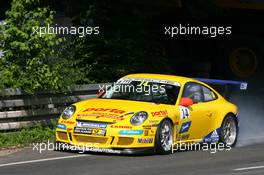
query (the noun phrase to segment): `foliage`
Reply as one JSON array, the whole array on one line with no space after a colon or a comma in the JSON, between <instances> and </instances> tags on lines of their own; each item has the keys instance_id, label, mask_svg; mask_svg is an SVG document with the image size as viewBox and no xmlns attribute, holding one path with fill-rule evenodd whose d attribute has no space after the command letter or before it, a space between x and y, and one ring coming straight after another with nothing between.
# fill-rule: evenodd
<instances>
[{"instance_id":1,"label":"foliage","mask_svg":"<svg viewBox=\"0 0 264 175\"><path fill-rule=\"evenodd\" d=\"M72 56L71 50L69 49L71 46L66 39L60 38L54 34L45 34L40 36L35 30L38 27L46 27L53 24L54 11L49 10L49 8L39 6L39 0L13 0L11 4L11 9L6 12L5 25L2 25L0 29L1 34L0 37L0 41L4 44L0 47L4 52L4 56L0 61L0 79L1 83L0 88L20 88L31 93L37 90L44 90L51 89L56 91L65 90L65 87L72 85L83 78L82 67L74 68L79 64L80 60L75 60Z\"/></svg>"},{"instance_id":2,"label":"foliage","mask_svg":"<svg viewBox=\"0 0 264 175\"><path fill-rule=\"evenodd\" d=\"M40 124L36 124L36 125L32 127L28 127L24 128L21 130L16 132L0 133L0 148L14 146L26 146L32 143L43 142L45 142L49 140L53 140L55 135L55 125L51 127L42 125Z\"/></svg>"},{"instance_id":3,"label":"foliage","mask_svg":"<svg viewBox=\"0 0 264 175\"><path fill-rule=\"evenodd\" d=\"M86 5L82 5L82 11L75 15L73 20L74 24L84 26L91 25L100 27L100 35L91 37L87 36L84 38L75 40L75 51L76 57L81 58L88 64L93 65L90 72L86 75L91 79L97 82L110 82L115 80L120 77L130 73L142 72L159 73L169 73L169 67L167 63L167 60L163 54L162 49L158 42L152 39L150 41L149 30L147 25L148 18L153 14L138 8L137 4L133 5L126 1L114 1L106 0L104 1L87 1ZM83 7L90 7L84 10ZM90 51L93 51L89 54L86 54Z\"/></svg>"},{"instance_id":4,"label":"foliage","mask_svg":"<svg viewBox=\"0 0 264 175\"><path fill-rule=\"evenodd\" d=\"M33 92L40 89L47 89L60 90L69 85L93 82L111 82L124 75L131 73L141 72L158 73L170 73L170 67L162 46L156 38L148 21L154 14L158 12L146 6L128 0L122 1L121 0L113 1L107 0L101 1L91 0L89 1L81 0L79 4L72 0L60 2L60 9L62 4L67 5L63 7L68 15L73 19L73 26L100 26L100 34L95 36L86 35L85 37L72 36L62 39L55 35L47 34L40 36L33 32L33 27L47 26L53 22L54 12L44 7L39 7L39 0L14 0L12 3L12 8L6 12L7 19L0 36L0 42L4 41L5 45L4 48L5 54L4 59L0 59L0 88L10 87L15 88L21 88L29 92Z\"/></svg>"}]
</instances>

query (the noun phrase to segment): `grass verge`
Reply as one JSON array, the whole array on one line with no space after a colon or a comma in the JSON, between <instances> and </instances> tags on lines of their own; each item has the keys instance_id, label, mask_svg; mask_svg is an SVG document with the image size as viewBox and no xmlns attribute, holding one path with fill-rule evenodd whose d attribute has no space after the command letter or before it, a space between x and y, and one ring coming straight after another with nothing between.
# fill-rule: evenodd
<instances>
[{"instance_id":1,"label":"grass verge","mask_svg":"<svg viewBox=\"0 0 264 175\"><path fill-rule=\"evenodd\" d=\"M37 124L31 127L22 128L21 130L13 132L10 132L0 133L0 149L12 147L23 147L28 146L33 143L40 142L46 142L49 140L54 140L55 134L55 123L53 123L52 126L46 126L41 124Z\"/></svg>"}]
</instances>

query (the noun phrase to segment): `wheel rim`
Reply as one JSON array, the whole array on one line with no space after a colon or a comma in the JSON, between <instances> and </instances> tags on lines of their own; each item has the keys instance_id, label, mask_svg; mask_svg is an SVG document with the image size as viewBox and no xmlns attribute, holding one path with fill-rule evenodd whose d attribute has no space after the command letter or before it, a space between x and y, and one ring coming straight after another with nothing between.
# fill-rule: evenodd
<instances>
[{"instance_id":1,"label":"wheel rim","mask_svg":"<svg viewBox=\"0 0 264 175\"><path fill-rule=\"evenodd\" d=\"M164 151L168 151L171 150L173 142L172 129L169 123L168 122L164 122L162 125L161 130L161 145Z\"/></svg>"},{"instance_id":2,"label":"wheel rim","mask_svg":"<svg viewBox=\"0 0 264 175\"><path fill-rule=\"evenodd\" d=\"M224 142L228 145L233 145L236 139L237 134L237 130L235 121L231 118L227 118L225 121L223 128L223 130Z\"/></svg>"}]
</instances>

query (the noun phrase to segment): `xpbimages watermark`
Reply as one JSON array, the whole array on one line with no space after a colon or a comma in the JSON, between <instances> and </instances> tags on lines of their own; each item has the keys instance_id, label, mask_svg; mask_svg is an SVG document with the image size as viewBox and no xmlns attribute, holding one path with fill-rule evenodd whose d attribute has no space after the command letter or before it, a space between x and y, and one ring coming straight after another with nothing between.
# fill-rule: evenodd
<instances>
[{"instance_id":1,"label":"xpbimages watermark","mask_svg":"<svg viewBox=\"0 0 264 175\"><path fill-rule=\"evenodd\" d=\"M53 26L52 26L48 24L47 26L39 27L37 26L32 28L33 30L33 34L36 34L40 36L47 34L65 35L77 35L82 38L83 37L86 35L98 35L100 34L100 30L99 26L92 27L90 26L85 27L79 26L80 27L70 26L72 27L59 26L56 24Z\"/></svg>"},{"instance_id":2,"label":"xpbimages watermark","mask_svg":"<svg viewBox=\"0 0 264 175\"><path fill-rule=\"evenodd\" d=\"M115 83L112 85L99 85L99 88L98 93L105 93L107 94L110 90L112 94L113 93L128 93L133 92L140 93L144 93L144 95L149 95L152 93L157 93L155 92L163 93L166 91L165 86L166 85L151 84L151 86L148 82L142 81L140 83L135 85L136 84L125 84Z\"/></svg>"},{"instance_id":3,"label":"xpbimages watermark","mask_svg":"<svg viewBox=\"0 0 264 175\"><path fill-rule=\"evenodd\" d=\"M172 38L175 37L182 35L201 35L208 36L212 38L214 38L218 36L229 35L233 34L232 33L232 27L230 26L192 26L189 24L185 25L181 24L173 26L165 26L164 29L164 35L169 36Z\"/></svg>"},{"instance_id":4,"label":"xpbimages watermark","mask_svg":"<svg viewBox=\"0 0 264 175\"><path fill-rule=\"evenodd\" d=\"M172 153L176 152L177 151L187 151L185 150L192 151L210 151L211 154L214 154L218 152L219 151L229 151L233 148L230 145L222 143L195 143L185 142L181 142L173 146L172 147Z\"/></svg>"},{"instance_id":5,"label":"xpbimages watermark","mask_svg":"<svg viewBox=\"0 0 264 175\"><path fill-rule=\"evenodd\" d=\"M98 143L87 143L85 144L81 143L77 145L70 145L65 143L55 142L50 142L48 139L48 142L44 143L33 143L33 145L32 150L37 152L41 154L42 153L46 151L52 151L56 150L67 151L77 151L78 153L93 152L109 153L120 154L122 150L118 150L107 148L100 148L98 147ZM230 145L227 145L223 143L190 143L180 142L172 147L172 153L174 153L178 151L207 151L211 153L212 154L214 154L220 151L229 151L232 149Z\"/></svg>"},{"instance_id":6,"label":"xpbimages watermark","mask_svg":"<svg viewBox=\"0 0 264 175\"><path fill-rule=\"evenodd\" d=\"M122 152L120 150L116 150L105 148L100 148L98 147L98 143L89 143L83 144L85 143L80 143L77 145L70 145L65 143L55 142L56 143L48 141L49 142L43 143L33 143L32 151L36 151L41 154L42 153L45 151L52 151L56 150L67 151L77 151L78 153L91 152L112 153L119 154Z\"/></svg>"}]
</instances>

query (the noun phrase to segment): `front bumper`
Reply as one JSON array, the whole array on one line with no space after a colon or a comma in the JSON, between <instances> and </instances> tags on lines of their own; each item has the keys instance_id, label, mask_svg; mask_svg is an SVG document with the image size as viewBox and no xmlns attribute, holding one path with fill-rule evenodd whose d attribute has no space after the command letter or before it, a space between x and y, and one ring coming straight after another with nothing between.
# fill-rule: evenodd
<instances>
[{"instance_id":1,"label":"front bumper","mask_svg":"<svg viewBox=\"0 0 264 175\"><path fill-rule=\"evenodd\" d=\"M125 149L119 148L107 148L89 147L84 147L75 145L71 145L67 143L59 142L57 140L55 150L60 151L74 151L80 153L91 152L102 153L119 154L133 155L140 154L140 155L145 154L151 154L155 153L155 149L154 147L144 148L123 148Z\"/></svg>"},{"instance_id":2,"label":"front bumper","mask_svg":"<svg viewBox=\"0 0 264 175\"><path fill-rule=\"evenodd\" d=\"M150 133L148 130L147 135L145 131L140 135L122 135L118 134L120 131L120 129L111 129L107 130L106 136L102 136L86 134L74 133L73 129L69 129L65 130L56 128L56 141L80 147L92 148L113 149L119 149L124 150L122 151L126 153L133 152L129 149L147 149L154 148L154 141L155 137L156 136L148 134Z\"/></svg>"}]
</instances>

